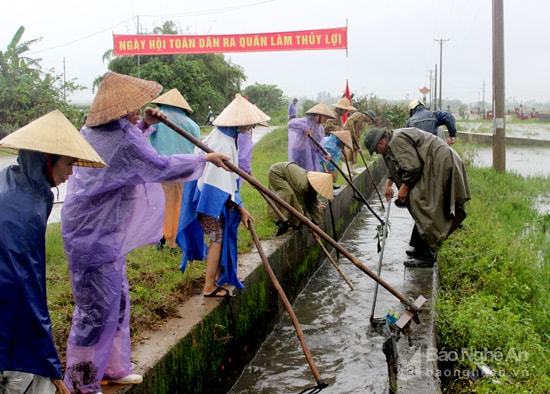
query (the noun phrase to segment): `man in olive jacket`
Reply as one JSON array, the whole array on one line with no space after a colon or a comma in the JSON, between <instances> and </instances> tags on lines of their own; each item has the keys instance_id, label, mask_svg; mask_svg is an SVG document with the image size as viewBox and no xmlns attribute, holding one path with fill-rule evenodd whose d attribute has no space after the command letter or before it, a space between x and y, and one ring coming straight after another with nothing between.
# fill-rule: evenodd
<instances>
[{"instance_id":1,"label":"man in olive jacket","mask_svg":"<svg viewBox=\"0 0 550 394\"><path fill-rule=\"evenodd\" d=\"M330 201L333 197L333 190L332 175L327 173L308 171L293 162L279 162L272 165L268 172L269 189L279 196L278 197L286 202L309 219L315 224L320 224L323 216L323 209L324 205L318 197L318 194ZM276 213L271 208L269 211L269 216L276 220L276 224L280 227L277 235L283 235L290 227L297 228L300 226L301 222L299 218L293 215L280 205L276 203L277 207L288 219L288 223L282 223Z\"/></svg>"},{"instance_id":2,"label":"man in olive jacket","mask_svg":"<svg viewBox=\"0 0 550 394\"><path fill-rule=\"evenodd\" d=\"M372 156L374 152L382 154L388 169L388 182L394 182L398 188L396 204L406 205L415 222L410 244L415 248L411 259L403 264L412 267L432 267L436 260L436 252L447 238L462 222L466 218L465 204L470 198L470 194L465 165L457 153L440 138L416 128L403 128L392 131L381 129L374 129L367 134L364 144ZM389 200L394 195L392 191L385 197Z\"/></svg>"}]
</instances>

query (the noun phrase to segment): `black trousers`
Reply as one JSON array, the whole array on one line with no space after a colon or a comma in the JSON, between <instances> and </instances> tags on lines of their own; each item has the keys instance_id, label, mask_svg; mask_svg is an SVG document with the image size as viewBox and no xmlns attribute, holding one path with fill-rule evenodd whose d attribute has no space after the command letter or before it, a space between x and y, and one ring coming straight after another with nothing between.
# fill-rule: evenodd
<instances>
[{"instance_id":1,"label":"black trousers","mask_svg":"<svg viewBox=\"0 0 550 394\"><path fill-rule=\"evenodd\" d=\"M409 245L415 249L413 256L414 258L424 260L433 261L435 262L437 255L436 250L432 248L420 237L416 223L413 228Z\"/></svg>"}]
</instances>

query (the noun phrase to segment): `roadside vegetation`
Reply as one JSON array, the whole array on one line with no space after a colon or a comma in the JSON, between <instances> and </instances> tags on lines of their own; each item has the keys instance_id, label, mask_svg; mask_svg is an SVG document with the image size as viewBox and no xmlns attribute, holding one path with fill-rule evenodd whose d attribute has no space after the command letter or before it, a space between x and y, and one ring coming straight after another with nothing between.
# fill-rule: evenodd
<instances>
[{"instance_id":1,"label":"roadside vegetation","mask_svg":"<svg viewBox=\"0 0 550 394\"><path fill-rule=\"evenodd\" d=\"M437 358L441 369L445 393L550 393L550 313L548 308L550 299L550 252L548 246L550 227L550 216L547 212L550 180L498 173L491 169L468 168L472 199L467 206L468 216L462 230L454 233L441 250L438 260L441 284L436 304L438 328L441 342ZM544 212L538 209L538 199L542 197ZM494 375L480 379L486 373Z\"/></svg>"}]
</instances>

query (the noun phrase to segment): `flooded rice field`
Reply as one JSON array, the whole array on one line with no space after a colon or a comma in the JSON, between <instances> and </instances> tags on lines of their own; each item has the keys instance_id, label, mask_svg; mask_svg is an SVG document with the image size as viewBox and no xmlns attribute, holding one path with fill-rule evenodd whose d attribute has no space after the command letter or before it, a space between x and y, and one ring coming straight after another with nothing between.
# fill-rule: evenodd
<instances>
[{"instance_id":1,"label":"flooded rice field","mask_svg":"<svg viewBox=\"0 0 550 394\"><path fill-rule=\"evenodd\" d=\"M516 173L523 176L527 176L546 177L550 175L550 148L546 147L528 146L517 146L507 145L505 155L506 171ZM506 126L506 136L520 138L539 140L550 140L550 123L541 123L515 124ZM493 149L491 145L476 146L473 162L476 167L491 167L493 164ZM490 134L492 133L491 125L487 123L477 122L457 122L457 127L462 131L466 132Z\"/></svg>"},{"instance_id":2,"label":"flooded rice field","mask_svg":"<svg viewBox=\"0 0 550 394\"><path fill-rule=\"evenodd\" d=\"M520 123L506 124L506 136L531 139L550 140L550 122L539 122L537 123ZM478 133L483 133L492 134L492 124L485 122L463 122L457 121L457 127L459 131Z\"/></svg>"}]
</instances>

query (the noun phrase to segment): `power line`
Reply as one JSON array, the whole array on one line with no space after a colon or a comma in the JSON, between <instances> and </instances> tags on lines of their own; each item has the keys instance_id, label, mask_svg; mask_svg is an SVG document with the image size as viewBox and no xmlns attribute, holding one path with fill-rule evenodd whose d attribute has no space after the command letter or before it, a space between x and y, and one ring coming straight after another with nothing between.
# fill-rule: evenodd
<instances>
[{"instance_id":1,"label":"power line","mask_svg":"<svg viewBox=\"0 0 550 394\"><path fill-rule=\"evenodd\" d=\"M163 15L141 15L142 17L165 18L172 18L207 15L216 14L221 14L238 10L258 6L278 0L266 0L253 3L236 6L199 11L187 12L180 14L170 14L169 16ZM105 32L110 31L119 26L127 23L135 19L139 20L139 15L125 20L107 28L77 39L52 47L40 50L29 52L31 54L35 54L45 52L64 47L80 42Z\"/></svg>"},{"instance_id":2,"label":"power line","mask_svg":"<svg viewBox=\"0 0 550 394\"><path fill-rule=\"evenodd\" d=\"M32 53L32 54L44 52L60 48L71 45L78 42L82 41L105 32L111 30L116 27L126 23L134 19L136 17L133 17L128 19L109 27L97 32L88 35L78 39L62 44L52 47L45 49L30 52Z\"/></svg>"}]
</instances>

